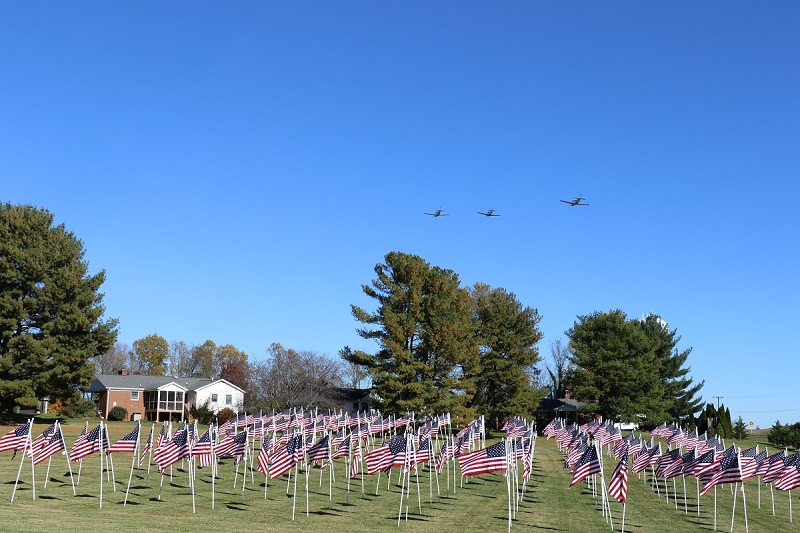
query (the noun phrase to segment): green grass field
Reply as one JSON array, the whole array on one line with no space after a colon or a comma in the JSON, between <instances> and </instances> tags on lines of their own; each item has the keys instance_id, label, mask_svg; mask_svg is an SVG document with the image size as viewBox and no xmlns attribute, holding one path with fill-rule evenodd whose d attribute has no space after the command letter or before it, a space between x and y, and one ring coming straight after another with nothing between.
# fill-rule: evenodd
<instances>
[{"instance_id":1,"label":"green grass field","mask_svg":"<svg viewBox=\"0 0 800 533\"><path fill-rule=\"evenodd\" d=\"M45 489L46 462L36 467L36 500L32 499L30 460L24 464L14 503L10 501L21 458L8 451L0 455L0 531L149 531L176 528L183 530L230 531L326 530L331 531L394 531L400 529L419 531L505 531L508 517L506 479L500 474L482 475L455 489L448 488L443 476L439 481L441 497L437 497L435 478L431 505L429 470L420 470L419 487L422 512L418 511L416 486L414 482L407 520L397 523L400 502L399 473L394 470L388 489L386 475L381 476L376 496L377 476L365 476L365 496L361 494L361 480L353 480L348 497L343 461L337 463L332 503L328 499L328 472L324 473L320 487L320 470L312 469L309 478L309 499L305 499L306 476L298 479L295 521L291 521L293 499L285 478L270 483L264 500L264 476L255 470L253 483L249 474L243 494L240 474L234 489L234 465L229 459L220 465L215 494L215 509L211 510L211 478L208 469L198 470L195 499L197 513L192 513L192 498L187 469L174 467L172 479L166 475L160 502L158 498L160 477L153 466L148 481L145 470L134 471L128 505L122 506L131 466L131 454L117 454L114 460L116 484L104 479L102 510L100 506L100 478L98 454L86 458L74 497L64 455L54 456ZM610 531L610 525L603 519L599 502L584 482L570 489L570 473L562 467L563 460L553 441L538 440L529 490L520 504L511 531L533 530L579 532ZM677 478L678 510L672 495L667 503L662 483L660 497L636 474L631 475L625 530L634 532L713 531L713 493L709 493L701 501L699 520L697 514L695 480L688 477L686 509L681 478ZM775 490L775 513L773 517L769 486L761 486L761 509L758 505L758 483L752 479L745 484L750 532L798 532L800 524L789 524L789 494ZM721 486L717 492L717 529L730 531L733 496L729 486ZM130 423L111 423L110 436L112 443L132 428ZM736 504L734 531L745 531L741 492ZM69 447L83 426L78 421L63 426ZM613 528L619 532L622 506L612 501ZM604 455L606 476L610 476L616 461ZM47 425L35 424L33 434L38 435ZM2 435L14 428L3 426ZM747 447L759 441L747 441ZM77 477L77 463L72 466Z\"/></svg>"}]
</instances>

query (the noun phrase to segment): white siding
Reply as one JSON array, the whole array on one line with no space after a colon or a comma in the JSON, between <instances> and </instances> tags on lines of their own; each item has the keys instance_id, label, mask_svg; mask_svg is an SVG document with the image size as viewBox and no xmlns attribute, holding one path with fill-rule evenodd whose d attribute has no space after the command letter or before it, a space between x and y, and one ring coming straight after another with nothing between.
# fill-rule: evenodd
<instances>
[{"instance_id":1,"label":"white siding","mask_svg":"<svg viewBox=\"0 0 800 533\"><path fill-rule=\"evenodd\" d=\"M209 408L215 413L227 407L238 414L242 410L243 400L243 392L223 381L217 381L196 391L196 406L202 406L209 400ZM216 403L211 397L216 394ZM230 403L226 403L229 398Z\"/></svg>"}]
</instances>

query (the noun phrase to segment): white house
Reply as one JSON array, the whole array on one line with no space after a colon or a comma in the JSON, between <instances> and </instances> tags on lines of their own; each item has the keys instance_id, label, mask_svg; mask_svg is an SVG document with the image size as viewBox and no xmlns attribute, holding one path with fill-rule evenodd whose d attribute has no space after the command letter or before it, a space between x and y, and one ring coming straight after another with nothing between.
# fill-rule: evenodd
<instances>
[{"instance_id":1,"label":"white house","mask_svg":"<svg viewBox=\"0 0 800 533\"><path fill-rule=\"evenodd\" d=\"M106 417L111 409L118 407L126 408L129 420L145 419L150 421L175 420L184 420L193 406L203 406L208 399L210 409L216 412L226 407L238 414L242 409L244 401L244 390L223 379L199 378L187 378L168 376L151 376L130 374L124 369L117 374L99 374L86 391L90 393L101 416Z\"/></svg>"}]
</instances>

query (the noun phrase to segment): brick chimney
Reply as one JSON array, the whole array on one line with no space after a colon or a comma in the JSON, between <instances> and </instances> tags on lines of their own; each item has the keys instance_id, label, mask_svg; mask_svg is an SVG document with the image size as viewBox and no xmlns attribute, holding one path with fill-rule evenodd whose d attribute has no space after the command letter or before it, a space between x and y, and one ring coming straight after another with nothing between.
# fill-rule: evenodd
<instances>
[{"instance_id":1,"label":"brick chimney","mask_svg":"<svg viewBox=\"0 0 800 533\"><path fill-rule=\"evenodd\" d=\"M126 369L120 369L118 372L119 375L123 376L127 376L128 374L128 370Z\"/></svg>"}]
</instances>

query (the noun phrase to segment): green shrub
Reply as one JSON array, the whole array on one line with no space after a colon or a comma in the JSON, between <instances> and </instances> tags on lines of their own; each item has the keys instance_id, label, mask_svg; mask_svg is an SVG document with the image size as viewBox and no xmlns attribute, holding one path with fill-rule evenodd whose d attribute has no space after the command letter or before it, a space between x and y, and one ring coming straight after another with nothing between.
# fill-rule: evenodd
<instances>
[{"instance_id":1,"label":"green shrub","mask_svg":"<svg viewBox=\"0 0 800 533\"><path fill-rule=\"evenodd\" d=\"M109 411L107 415L107 419L111 421L122 421L127 419L128 414L127 409L119 406L115 406Z\"/></svg>"},{"instance_id":2,"label":"green shrub","mask_svg":"<svg viewBox=\"0 0 800 533\"><path fill-rule=\"evenodd\" d=\"M79 398L65 403L61 408L59 414L71 418L87 418L97 416L95 404L92 400L88 400L83 398Z\"/></svg>"},{"instance_id":3,"label":"green shrub","mask_svg":"<svg viewBox=\"0 0 800 533\"><path fill-rule=\"evenodd\" d=\"M213 411L210 407L210 400L208 400L201 406L194 406L190 409L190 413L193 418L203 425L209 425L214 419L215 415Z\"/></svg>"},{"instance_id":4,"label":"green shrub","mask_svg":"<svg viewBox=\"0 0 800 533\"><path fill-rule=\"evenodd\" d=\"M218 412L216 415L219 424L222 424L227 421L237 416L235 412L229 408L226 407Z\"/></svg>"}]
</instances>

